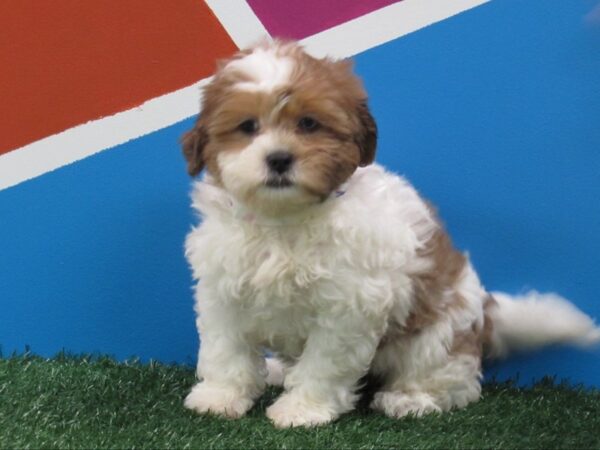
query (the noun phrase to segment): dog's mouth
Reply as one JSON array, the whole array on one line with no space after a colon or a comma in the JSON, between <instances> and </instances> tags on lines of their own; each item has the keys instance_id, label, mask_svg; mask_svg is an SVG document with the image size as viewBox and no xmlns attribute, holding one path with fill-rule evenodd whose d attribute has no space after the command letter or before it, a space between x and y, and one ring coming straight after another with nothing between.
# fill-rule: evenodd
<instances>
[{"instance_id":1,"label":"dog's mouth","mask_svg":"<svg viewBox=\"0 0 600 450\"><path fill-rule=\"evenodd\" d=\"M286 176L282 175L271 175L266 179L265 185L270 188L279 189L287 188L293 186L294 183Z\"/></svg>"}]
</instances>

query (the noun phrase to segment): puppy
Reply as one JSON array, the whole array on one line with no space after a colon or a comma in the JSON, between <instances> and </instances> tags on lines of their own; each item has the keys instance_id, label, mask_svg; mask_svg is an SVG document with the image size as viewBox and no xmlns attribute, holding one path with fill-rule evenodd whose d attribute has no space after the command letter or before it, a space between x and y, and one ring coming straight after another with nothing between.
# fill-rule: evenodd
<instances>
[{"instance_id":1,"label":"puppy","mask_svg":"<svg viewBox=\"0 0 600 450\"><path fill-rule=\"evenodd\" d=\"M500 356L513 349L555 342L589 343L600 340L600 332L593 321L559 296L531 294L518 300L503 294L491 295L484 289L467 257L454 249L433 210L406 180L374 164L377 136L376 124L367 107L367 95L348 62L312 58L296 43L275 41L244 51L223 63L203 93L202 111L194 128L183 137L183 149L192 177L207 169L203 181L194 182L193 206L200 214L203 222L186 237L186 255L196 280L197 325L201 338L197 374L200 380L185 400L185 406L198 412L239 418L247 412L269 383L284 385L285 391L265 412L277 427L308 426L328 423L354 407L360 378L369 373L381 380L381 390L375 394L371 407L392 417L415 416L462 407L480 398L481 356ZM265 349L278 358L265 361Z\"/></svg>"}]
</instances>

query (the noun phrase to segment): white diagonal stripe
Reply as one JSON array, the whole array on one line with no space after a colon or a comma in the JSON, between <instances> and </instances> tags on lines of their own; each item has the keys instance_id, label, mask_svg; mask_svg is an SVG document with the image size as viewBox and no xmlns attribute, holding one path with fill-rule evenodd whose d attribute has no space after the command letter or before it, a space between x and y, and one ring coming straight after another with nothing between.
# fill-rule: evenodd
<instances>
[{"instance_id":1,"label":"white diagonal stripe","mask_svg":"<svg viewBox=\"0 0 600 450\"><path fill-rule=\"evenodd\" d=\"M349 57L385 43L455 15L461 12L483 4L491 0L405 0L372 12L306 38L301 41L307 50L316 57L330 56L337 58Z\"/></svg>"},{"instance_id":2,"label":"white diagonal stripe","mask_svg":"<svg viewBox=\"0 0 600 450\"><path fill-rule=\"evenodd\" d=\"M201 86L209 82L208 78L195 84L150 100L135 108L76 126L34 142L0 156L0 190L38 176L120 144L176 123L198 113L199 109Z\"/></svg>"},{"instance_id":3,"label":"white diagonal stripe","mask_svg":"<svg viewBox=\"0 0 600 450\"><path fill-rule=\"evenodd\" d=\"M249 47L263 39L271 37L268 32L245 0L205 0L206 3L218 19L236 45L241 49Z\"/></svg>"}]
</instances>

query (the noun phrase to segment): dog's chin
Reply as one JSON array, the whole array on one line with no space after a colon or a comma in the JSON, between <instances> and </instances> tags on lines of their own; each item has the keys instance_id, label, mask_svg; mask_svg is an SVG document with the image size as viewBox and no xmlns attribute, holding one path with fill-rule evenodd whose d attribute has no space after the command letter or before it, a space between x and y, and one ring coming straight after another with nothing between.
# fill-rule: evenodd
<instances>
[{"instance_id":1,"label":"dog's chin","mask_svg":"<svg viewBox=\"0 0 600 450\"><path fill-rule=\"evenodd\" d=\"M264 184L265 184L265 187L275 190L283 190L294 187L294 182L290 178L286 176L277 175L273 175L268 177Z\"/></svg>"},{"instance_id":2,"label":"dog's chin","mask_svg":"<svg viewBox=\"0 0 600 450\"><path fill-rule=\"evenodd\" d=\"M316 195L312 193L301 185L288 178L282 177L270 177L250 193L244 196L242 202L249 209L264 216L279 217L298 214L310 210L311 206L316 205L321 203L321 199Z\"/></svg>"}]
</instances>

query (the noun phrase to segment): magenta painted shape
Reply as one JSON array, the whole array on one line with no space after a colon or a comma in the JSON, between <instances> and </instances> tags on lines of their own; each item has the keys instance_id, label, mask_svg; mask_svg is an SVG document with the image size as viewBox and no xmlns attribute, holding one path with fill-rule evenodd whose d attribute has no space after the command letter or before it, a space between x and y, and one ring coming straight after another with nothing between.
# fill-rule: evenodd
<instances>
[{"instance_id":1,"label":"magenta painted shape","mask_svg":"<svg viewBox=\"0 0 600 450\"><path fill-rule=\"evenodd\" d=\"M399 0L267 0L246 0L250 6L272 36L296 39L304 38L391 4L400 2Z\"/></svg>"}]
</instances>

